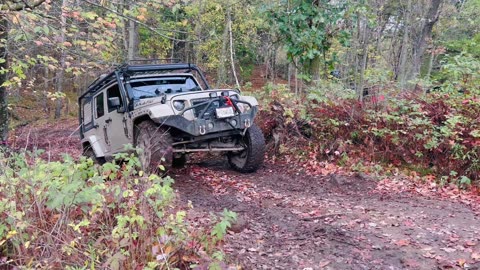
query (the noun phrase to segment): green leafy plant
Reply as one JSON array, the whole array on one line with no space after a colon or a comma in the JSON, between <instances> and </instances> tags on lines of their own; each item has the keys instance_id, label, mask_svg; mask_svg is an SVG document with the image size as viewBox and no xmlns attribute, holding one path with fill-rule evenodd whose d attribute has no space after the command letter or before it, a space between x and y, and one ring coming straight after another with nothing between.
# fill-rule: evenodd
<instances>
[{"instance_id":1,"label":"green leafy plant","mask_svg":"<svg viewBox=\"0 0 480 270\"><path fill-rule=\"evenodd\" d=\"M225 210L219 224L213 224L211 232L206 228L192 228L189 224L186 211L175 206L175 194L172 188L173 178L154 175L147 176L137 169L139 163L134 154L119 154L116 161L98 166L91 159L81 158L78 162L65 155L63 161L47 162L39 158L40 151L35 153L0 154L0 254L7 259L7 265L31 268L46 268L93 269L103 268L116 269L168 269L174 267L183 267L193 264L215 264L222 260L220 245L230 224L235 218L235 213Z\"/></svg>"}]
</instances>

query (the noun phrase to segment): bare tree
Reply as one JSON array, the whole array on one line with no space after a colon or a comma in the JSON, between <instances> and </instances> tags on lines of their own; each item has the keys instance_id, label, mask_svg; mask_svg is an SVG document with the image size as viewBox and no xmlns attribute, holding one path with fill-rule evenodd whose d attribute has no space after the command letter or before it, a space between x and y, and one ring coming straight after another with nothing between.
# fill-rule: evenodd
<instances>
[{"instance_id":1,"label":"bare tree","mask_svg":"<svg viewBox=\"0 0 480 270\"><path fill-rule=\"evenodd\" d=\"M62 0L61 10L60 23L61 24L60 31L60 35L59 40L61 45L59 61L59 67L56 72L56 93L64 93L64 79L65 75L66 55L66 51L64 47L64 43L66 42L67 21L66 16L64 11L68 8L69 4L69 0ZM56 100L55 113L55 119L61 118L61 110L63 106L63 99L58 96Z\"/></svg>"}]
</instances>

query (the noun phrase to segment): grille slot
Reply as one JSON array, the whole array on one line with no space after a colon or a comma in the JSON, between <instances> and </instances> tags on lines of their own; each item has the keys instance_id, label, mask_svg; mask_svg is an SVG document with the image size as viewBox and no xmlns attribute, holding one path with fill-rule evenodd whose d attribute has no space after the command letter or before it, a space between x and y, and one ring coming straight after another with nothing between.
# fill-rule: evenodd
<instances>
[{"instance_id":1,"label":"grille slot","mask_svg":"<svg viewBox=\"0 0 480 270\"><path fill-rule=\"evenodd\" d=\"M193 107L199 104L204 103L204 104L194 108L193 110L195 117L199 117L199 115L208 105L209 98L206 98L202 99L196 99L191 101ZM205 113L203 118L208 119L214 117L215 113L215 109L219 107L219 101L214 101L209 108Z\"/></svg>"}]
</instances>

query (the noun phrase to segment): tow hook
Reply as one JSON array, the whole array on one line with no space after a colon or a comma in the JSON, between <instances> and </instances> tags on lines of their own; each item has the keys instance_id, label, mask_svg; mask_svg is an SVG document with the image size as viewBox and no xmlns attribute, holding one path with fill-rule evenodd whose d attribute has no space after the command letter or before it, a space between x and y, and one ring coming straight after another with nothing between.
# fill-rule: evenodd
<instances>
[{"instance_id":1,"label":"tow hook","mask_svg":"<svg viewBox=\"0 0 480 270\"><path fill-rule=\"evenodd\" d=\"M251 125L251 123L250 119L245 119L244 122L245 129L243 131L241 135L244 136L245 136L246 133L248 129Z\"/></svg>"},{"instance_id":2,"label":"tow hook","mask_svg":"<svg viewBox=\"0 0 480 270\"><path fill-rule=\"evenodd\" d=\"M250 119L245 119L244 122L245 128L249 128L251 126L251 122Z\"/></svg>"},{"instance_id":3,"label":"tow hook","mask_svg":"<svg viewBox=\"0 0 480 270\"><path fill-rule=\"evenodd\" d=\"M206 133L206 126L205 125L201 125L200 127L199 125L199 131L200 135L205 135Z\"/></svg>"}]
</instances>

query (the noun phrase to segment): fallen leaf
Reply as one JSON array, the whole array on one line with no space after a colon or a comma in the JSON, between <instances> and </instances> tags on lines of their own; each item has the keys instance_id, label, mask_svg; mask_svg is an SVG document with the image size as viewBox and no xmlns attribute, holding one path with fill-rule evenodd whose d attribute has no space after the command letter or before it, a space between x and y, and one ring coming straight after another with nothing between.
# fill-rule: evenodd
<instances>
[{"instance_id":1,"label":"fallen leaf","mask_svg":"<svg viewBox=\"0 0 480 270\"><path fill-rule=\"evenodd\" d=\"M331 263L330 261L322 261L323 262L320 262L319 266L321 267L319 268L324 268L325 267Z\"/></svg>"},{"instance_id":2,"label":"fallen leaf","mask_svg":"<svg viewBox=\"0 0 480 270\"><path fill-rule=\"evenodd\" d=\"M454 248L441 248L441 250L446 251L444 252L451 253L456 251L456 249Z\"/></svg>"},{"instance_id":3,"label":"fallen leaf","mask_svg":"<svg viewBox=\"0 0 480 270\"><path fill-rule=\"evenodd\" d=\"M465 244L465 246L475 246L476 244L476 242L472 241L467 241Z\"/></svg>"},{"instance_id":4,"label":"fallen leaf","mask_svg":"<svg viewBox=\"0 0 480 270\"><path fill-rule=\"evenodd\" d=\"M425 253L424 252L423 257L428 258L432 258L432 259L436 257L436 254L433 252L429 251Z\"/></svg>"},{"instance_id":5,"label":"fallen leaf","mask_svg":"<svg viewBox=\"0 0 480 270\"><path fill-rule=\"evenodd\" d=\"M402 239L395 242L395 244L399 246L406 246L410 245L410 240L406 239Z\"/></svg>"},{"instance_id":6,"label":"fallen leaf","mask_svg":"<svg viewBox=\"0 0 480 270\"><path fill-rule=\"evenodd\" d=\"M412 221L408 220L406 220L402 223L406 226L409 227L414 227L415 225Z\"/></svg>"},{"instance_id":7,"label":"fallen leaf","mask_svg":"<svg viewBox=\"0 0 480 270\"><path fill-rule=\"evenodd\" d=\"M480 261L480 253L474 252L471 254L471 258L476 261Z\"/></svg>"}]
</instances>

